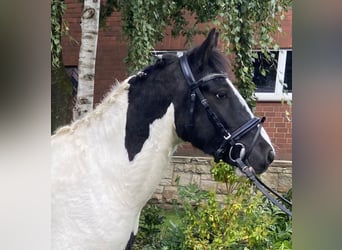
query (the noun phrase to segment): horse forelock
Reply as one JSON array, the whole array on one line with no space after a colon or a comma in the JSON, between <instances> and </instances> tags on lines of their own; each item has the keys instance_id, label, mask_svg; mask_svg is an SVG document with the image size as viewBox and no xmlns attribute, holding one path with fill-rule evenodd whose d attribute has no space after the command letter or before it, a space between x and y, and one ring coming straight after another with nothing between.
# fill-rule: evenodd
<instances>
[{"instance_id":1,"label":"horse forelock","mask_svg":"<svg viewBox=\"0 0 342 250\"><path fill-rule=\"evenodd\" d=\"M230 76L228 77L232 77L232 69L231 64L229 59L225 56L217 49L213 49L210 54L209 57L208 64L216 70L218 71L227 73Z\"/></svg>"},{"instance_id":2,"label":"horse forelock","mask_svg":"<svg viewBox=\"0 0 342 250\"><path fill-rule=\"evenodd\" d=\"M225 73L229 76L230 80L234 78L233 72L230 60L222 53L219 49L215 48L208 52L208 59L205 63L200 60L201 55L199 53L200 47L195 47L195 48L191 50L187 53L190 66L193 71L193 73L196 74L196 70L199 75L198 76L194 75L196 79L198 79L209 73Z\"/></svg>"}]
</instances>

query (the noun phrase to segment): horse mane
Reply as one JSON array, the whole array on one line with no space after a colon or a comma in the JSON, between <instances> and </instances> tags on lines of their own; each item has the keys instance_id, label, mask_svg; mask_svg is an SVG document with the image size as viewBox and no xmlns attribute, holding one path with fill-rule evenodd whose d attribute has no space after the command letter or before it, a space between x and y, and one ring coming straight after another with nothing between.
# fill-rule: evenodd
<instances>
[{"instance_id":1,"label":"horse mane","mask_svg":"<svg viewBox=\"0 0 342 250\"><path fill-rule=\"evenodd\" d=\"M64 126L56 130L56 131L52 137L63 134L72 133L79 127L90 122L90 121L99 117L116 101L116 99L120 94L129 89L129 85L133 85L145 80L146 78L154 72L164 68L169 65L179 60L175 54L164 54L162 57L157 59L154 64L149 65L140 72L128 78L121 83L117 81L112 87L111 91L108 92L102 101L102 102L97 105L95 109L87 114L82 118L78 120L74 121L69 125ZM231 64L227 57L221 52L215 48L210 51L208 58L208 65L214 68L218 72L224 72L228 73L229 78L232 79L232 73ZM196 53L200 46L198 46L187 52L190 60ZM197 60L194 57L193 60Z\"/></svg>"},{"instance_id":2,"label":"horse mane","mask_svg":"<svg viewBox=\"0 0 342 250\"><path fill-rule=\"evenodd\" d=\"M141 82L148 78L148 76L159 70L160 70L173 63L178 61L178 56L170 53L165 53L162 57L157 59L154 63L146 67L130 79L129 84L133 85ZM230 79L234 79L234 76L230 60L219 50L215 48L210 51L208 59L208 65L216 70L216 72L223 72L227 73ZM200 45L187 52L188 57L189 55L189 61L198 52ZM194 61L197 62L199 58L193 58ZM204 74L209 72L203 72Z\"/></svg>"},{"instance_id":3,"label":"horse mane","mask_svg":"<svg viewBox=\"0 0 342 250\"><path fill-rule=\"evenodd\" d=\"M160 58L159 58L152 64L146 67L135 75L129 80L129 84L132 85L137 84L137 83L145 80L148 76L157 71L162 69L171 64L177 61L178 57L176 55L170 54L165 54Z\"/></svg>"},{"instance_id":4,"label":"horse mane","mask_svg":"<svg viewBox=\"0 0 342 250\"><path fill-rule=\"evenodd\" d=\"M78 120L74 121L69 125L64 126L57 129L55 133L51 136L53 137L64 134L70 134L74 132L77 128L83 125L89 124L93 119L97 119L98 118L110 107L116 102L118 96L129 89L129 86L128 81L133 77L130 77L121 82L117 81L116 80L116 84L113 84L110 91L106 94L102 101L94 108L94 110L86 114L85 116Z\"/></svg>"}]
</instances>

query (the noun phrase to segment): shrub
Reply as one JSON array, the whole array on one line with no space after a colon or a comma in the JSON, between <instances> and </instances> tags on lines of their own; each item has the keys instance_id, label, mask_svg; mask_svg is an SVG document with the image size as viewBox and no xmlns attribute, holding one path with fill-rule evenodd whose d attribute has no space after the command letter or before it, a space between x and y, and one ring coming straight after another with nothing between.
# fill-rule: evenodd
<instances>
[{"instance_id":1,"label":"shrub","mask_svg":"<svg viewBox=\"0 0 342 250\"><path fill-rule=\"evenodd\" d=\"M221 162L213 166L212 171L216 181L225 181L227 188L227 195L224 204L219 204L216 200L216 195L213 191L206 194L202 191L196 190L193 185L184 188L180 187L180 192L185 211L185 216L183 220L185 231L185 249L232 249L236 250L259 249L292 249L292 222L290 218L271 203L259 192L258 193L245 177L236 177L233 167ZM194 204L193 200L198 200L198 197L205 198L199 205Z\"/></svg>"},{"instance_id":2,"label":"shrub","mask_svg":"<svg viewBox=\"0 0 342 250\"><path fill-rule=\"evenodd\" d=\"M141 213L138 233L134 244L133 249L138 250L148 250L161 249L161 242L160 238L161 226L163 224L165 217L161 215L161 210L158 206L148 204L144 208Z\"/></svg>"},{"instance_id":3,"label":"shrub","mask_svg":"<svg viewBox=\"0 0 342 250\"><path fill-rule=\"evenodd\" d=\"M233 167L221 162L213 165L212 172L216 180L225 182L228 193L224 202L218 203L215 192L208 192L199 190L197 186L193 184L183 187L179 187L178 189L181 200L183 213L176 212L182 219L175 221L170 220L165 224L165 217L161 215L161 211L158 207L149 205L145 207L142 213L140 226L136 244L134 249L151 250L155 249L168 250L211 250L217 249L252 250L267 249L288 250L292 249L292 222L290 217L272 204L259 192L250 183L245 177L239 177L235 175ZM292 189L285 195L288 200L292 200Z\"/></svg>"}]
</instances>

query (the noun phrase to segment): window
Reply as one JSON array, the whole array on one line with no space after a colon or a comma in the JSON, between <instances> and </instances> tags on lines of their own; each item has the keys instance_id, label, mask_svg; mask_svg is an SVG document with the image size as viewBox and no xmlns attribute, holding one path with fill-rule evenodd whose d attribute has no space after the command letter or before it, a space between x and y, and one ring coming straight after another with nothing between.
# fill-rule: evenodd
<instances>
[{"instance_id":1,"label":"window","mask_svg":"<svg viewBox=\"0 0 342 250\"><path fill-rule=\"evenodd\" d=\"M261 56L261 52L257 52L258 56L254 63L254 68L255 68L253 81L256 83L256 96L258 101L279 101L283 99L292 99L292 51L290 50L280 49L282 50L271 52L276 60L273 62L268 62ZM260 66L262 66L267 69L266 75L261 73Z\"/></svg>"},{"instance_id":2,"label":"window","mask_svg":"<svg viewBox=\"0 0 342 250\"><path fill-rule=\"evenodd\" d=\"M78 79L78 67L76 66L66 66L65 69L67 73L71 80L73 86L72 91L72 95L73 101L72 99L73 106L75 106L77 101L77 97Z\"/></svg>"}]
</instances>

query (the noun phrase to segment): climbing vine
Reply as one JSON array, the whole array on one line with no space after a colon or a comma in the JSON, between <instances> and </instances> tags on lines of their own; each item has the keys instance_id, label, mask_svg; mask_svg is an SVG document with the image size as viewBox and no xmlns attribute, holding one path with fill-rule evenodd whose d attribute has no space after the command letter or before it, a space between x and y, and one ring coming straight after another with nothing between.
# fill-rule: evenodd
<instances>
[{"instance_id":1,"label":"climbing vine","mask_svg":"<svg viewBox=\"0 0 342 250\"><path fill-rule=\"evenodd\" d=\"M292 4L292 0L253 0L249 1L239 0L217 0L213 1L201 0L194 1L190 0L173 1L155 0L109 0L101 7L103 20L115 10L120 11L122 16L123 26L123 33L126 35L129 45L128 57L125 59L130 73L138 70L150 63L151 57L150 52L154 47L157 42L162 40L164 32L167 26L171 24L173 36L182 35L186 37L186 41L190 43L194 35L206 32L197 28L199 23L213 23L221 32L221 38L224 44L224 52L228 55L233 53L235 57L234 70L241 94L246 98L251 107L255 106L255 85L253 81L254 68L253 63L256 57L256 53L251 50L256 48L260 49L264 56L270 60L272 59L268 52L270 48L277 50L278 46L272 36L276 32L281 30L280 25L280 21L284 18L284 14ZM195 18L195 23L189 23L184 16L188 13Z\"/></svg>"},{"instance_id":2,"label":"climbing vine","mask_svg":"<svg viewBox=\"0 0 342 250\"><path fill-rule=\"evenodd\" d=\"M215 2L209 2L205 0L191 1L187 0L179 1L149 0L128 0L122 1L109 0L101 7L103 20L115 10L121 13L123 24L123 32L127 38L129 46L128 53L126 60L129 72L133 72L138 70L150 63L151 57L150 51L153 50L157 42L162 41L166 27L170 25L173 28L171 32L173 36L184 35L189 44L193 36L205 32L197 29L196 24L211 21L216 15L216 11L217 7ZM196 20L194 24L190 24L185 17L187 12L194 15Z\"/></svg>"},{"instance_id":3,"label":"climbing vine","mask_svg":"<svg viewBox=\"0 0 342 250\"><path fill-rule=\"evenodd\" d=\"M66 25L65 21L62 20L62 17L65 11L66 7L64 1L58 0L51 0L51 32L50 37L51 41L50 45L51 55L51 64L53 68L58 68L60 65L61 55L62 51L61 38L65 33L67 29L67 25Z\"/></svg>"},{"instance_id":4,"label":"climbing vine","mask_svg":"<svg viewBox=\"0 0 342 250\"><path fill-rule=\"evenodd\" d=\"M122 30L127 39L129 47L126 62L129 73L135 72L151 62L151 53L157 42L162 41L166 27L170 25L172 29L172 36L182 35L186 37L186 41L190 43L194 35L207 32L198 28L199 23L213 23L220 31L224 47L224 52L228 55L234 53L234 70L240 92L247 100L251 107L255 106L255 85L253 81L254 68L253 63L257 54L251 50L258 47L266 58L272 59L268 52L269 48L277 50L278 46L272 36L276 31L280 31L280 21L284 18L284 14L292 4L292 0L253 0L249 1L239 0L216 0L212 1L202 0L177 0L106 0L101 7L101 17L100 21L103 27L106 19L114 11L121 11L122 25ZM58 65L58 56L61 51L58 35L63 33L63 23L56 18L66 9L62 0L51 0L51 44L52 66ZM187 13L194 17L195 23L190 23L185 17Z\"/></svg>"},{"instance_id":5,"label":"climbing vine","mask_svg":"<svg viewBox=\"0 0 342 250\"><path fill-rule=\"evenodd\" d=\"M272 56L269 52L269 49L279 50L279 47L272 35L281 30L280 21L284 19L284 14L292 4L292 0L266 0L260 1L256 0L252 1L234 0L217 0L218 6L220 6L218 13L219 18L212 22L219 27L221 32L221 38L225 44L224 49L226 54L234 53L235 57L235 61L234 70L237 81L238 79L240 93L245 97L250 106L254 107L256 102L255 95L255 85L253 81L254 70L253 63L258 54L252 50L258 48L267 60L273 60Z\"/></svg>"}]
</instances>

